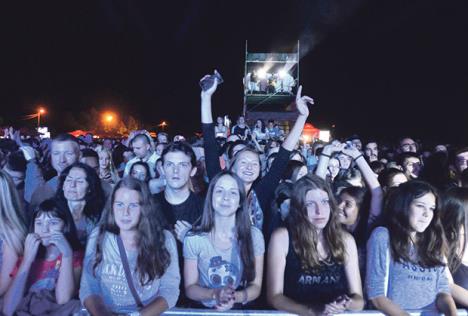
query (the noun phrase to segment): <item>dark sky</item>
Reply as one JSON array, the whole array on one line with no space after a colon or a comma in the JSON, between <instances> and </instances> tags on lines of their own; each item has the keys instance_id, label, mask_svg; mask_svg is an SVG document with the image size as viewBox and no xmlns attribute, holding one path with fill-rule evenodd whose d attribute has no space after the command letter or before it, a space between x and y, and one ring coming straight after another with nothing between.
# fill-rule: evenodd
<instances>
[{"instance_id":1,"label":"dark sky","mask_svg":"<svg viewBox=\"0 0 468 316\"><path fill-rule=\"evenodd\" d=\"M33 124L19 119L22 115L34 112L36 103L44 103L50 109L45 122L58 130L67 130L67 118L92 107L100 109L113 108L124 116L132 115L148 124L155 124L167 119L172 129L188 133L199 129L199 77L216 68L222 73L225 80L214 99L216 114L229 114L234 117L242 111L242 79L244 63L245 39L254 52L292 51L297 40L301 40L300 78L305 93L314 97L317 103L311 110L310 122L325 129L335 123L339 137L356 133L364 137L391 138L406 134L432 140L439 138L448 142L462 142L468 135L467 112L468 96L468 1L388 0L215 1L153 1L92 0L86 1L33 1L4 3L2 7L1 66L0 115L6 123Z\"/></svg>"}]
</instances>

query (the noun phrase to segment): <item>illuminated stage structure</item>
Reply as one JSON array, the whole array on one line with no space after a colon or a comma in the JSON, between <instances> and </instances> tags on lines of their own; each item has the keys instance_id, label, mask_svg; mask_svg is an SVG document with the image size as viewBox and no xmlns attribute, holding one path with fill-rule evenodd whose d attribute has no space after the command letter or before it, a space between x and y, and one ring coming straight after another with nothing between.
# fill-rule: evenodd
<instances>
[{"instance_id":1,"label":"illuminated stage structure","mask_svg":"<svg viewBox=\"0 0 468 316\"><path fill-rule=\"evenodd\" d=\"M297 44L297 51L293 53L253 53L248 51L248 42L246 41L244 76L244 104L243 113L250 124L254 123L256 119L261 119L265 121L274 120L288 129L289 123L294 121L297 116L294 105L294 101L299 83L299 40Z\"/></svg>"}]
</instances>

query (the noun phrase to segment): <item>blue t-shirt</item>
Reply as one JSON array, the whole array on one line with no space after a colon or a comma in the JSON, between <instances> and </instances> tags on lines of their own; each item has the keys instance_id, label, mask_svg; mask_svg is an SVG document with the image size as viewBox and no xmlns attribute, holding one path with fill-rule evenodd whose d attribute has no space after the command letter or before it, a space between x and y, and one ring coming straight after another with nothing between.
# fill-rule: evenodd
<instances>
[{"instance_id":1,"label":"blue t-shirt","mask_svg":"<svg viewBox=\"0 0 468 316\"><path fill-rule=\"evenodd\" d=\"M390 240L388 228L378 227L373 231L367 245L367 263L366 286L369 300L381 296L386 296L403 309L407 310L412 309L425 309L436 310L435 302L437 295L442 292L446 293L450 293L448 279L446 273L446 267L442 266L438 266L427 268L421 266L410 262L397 262L393 260L390 249Z\"/></svg>"},{"instance_id":2,"label":"blue t-shirt","mask_svg":"<svg viewBox=\"0 0 468 316\"><path fill-rule=\"evenodd\" d=\"M199 276L199 285L205 288L218 288L230 285L237 289L240 284L243 273L243 266L238 246L235 243L232 248L226 250L217 248L212 244L209 233L191 234L189 233L184 240L183 254L185 259L192 259L197 261ZM263 236L260 230L252 226L251 230L254 253L255 256L260 256L264 254L265 250L265 245ZM201 301L206 307L212 307L217 304L214 300Z\"/></svg>"}]
</instances>

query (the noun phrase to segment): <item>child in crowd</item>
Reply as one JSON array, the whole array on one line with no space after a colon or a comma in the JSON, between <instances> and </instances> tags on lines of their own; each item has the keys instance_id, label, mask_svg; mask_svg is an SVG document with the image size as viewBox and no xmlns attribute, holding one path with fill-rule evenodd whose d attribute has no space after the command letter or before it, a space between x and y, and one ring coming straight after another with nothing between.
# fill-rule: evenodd
<instances>
[{"instance_id":1,"label":"child in crowd","mask_svg":"<svg viewBox=\"0 0 468 316\"><path fill-rule=\"evenodd\" d=\"M80 309L79 301L72 299L77 292L82 268L83 252L76 235L75 226L70 214L58 208L55 200L50 199L41 203L33 212L29 231L24 244L24 253L18 263L16 268L12 273L13 279L4 299L3 313L8 316L12 315L16 312L31 315L61 315L72 314Z\"/></svg>"}]
</instances>

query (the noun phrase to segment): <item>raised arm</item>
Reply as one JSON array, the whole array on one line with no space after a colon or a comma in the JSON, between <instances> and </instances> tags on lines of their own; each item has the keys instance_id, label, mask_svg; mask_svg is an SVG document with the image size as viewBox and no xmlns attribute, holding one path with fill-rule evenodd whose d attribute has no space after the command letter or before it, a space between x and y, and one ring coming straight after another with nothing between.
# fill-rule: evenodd
<instances>
[{"instance_id":1,"label":"raised arm","mask_svg":"<svg viewBox=\"0 0 468 316\"><path fill-rule=\"evenodd\" d=\"M302 90L302 85L298 89L296 97L296 105L299 115L293 127L288 135L284 141L282 145L286 150L292 151L299 140L300 137L307 119L309 115L309 111L307 103L314 104L314 100L310 97L306 96L301 96Z\"/></svg>"},{"instance_id":2,"label":"raised arm","mask_svg":"<svg viewBox=\"0 0 468 316\"><path fill-rule=\"evenodd\" d=\"M369 212L370 216L369 220L374 220L380 215L382 211L383 197L383 191L377 178L377 177L368 164L359 150L356 147L352 146L351 147L342 149L344 153L352 157L361 172L366 183L371 193L371 203Z\"/></svg>"},{"instance_id":3,"label":"raised arm","mask_svg":"<svg viewBox=\"0 0 468 316\"><path fill-rule=\"evenodd\" d=\"M216 78L212 87L205 91L202 90L201 95L201 120L202 124L209 124L213 123L212 111L212 107L211 100L212 96L216 90L217 89L218 81ZM202 81L210 76L211 75L206 75L199 81ZM214 73L217 73L216 69Z\"/></svg>"},{"instance_id":4,"label":"raised arm","mask_svg":"<svg viewBox=\"0 0 468 316\"><path fill-rule=\"evenodd\" d=\"M201 119L203 131L203 135L205 155L205 159L207 174L209 179L212 179L215 175L221 171L221 168L219 160L219 147L215 137L212 113L212 106L211 99L214 92L216 91L218 83L216 78L212 87L205 91L202 90L201 95ZM202 80L209 76L208 74L201 79Z\"/></svg>"},{"instance_id":5,"label":"raised arm","mask_svg":"<svg viewBox=\"0 0 468 316\"><path fill-rule=\"evenodd\" d=\"M339 152L344 148L345 144L342 144L338 141L333 141L333 142L325 146L324 147L319 158L317 167L315 173L318 176L323 179L326 179L326 175L329 161L331 157L334 153Z\"/></svg>"}]
</instances>

